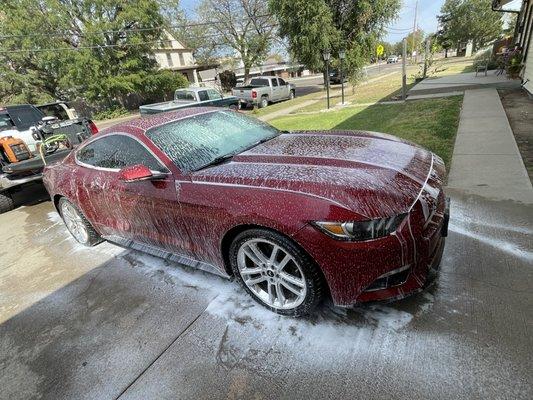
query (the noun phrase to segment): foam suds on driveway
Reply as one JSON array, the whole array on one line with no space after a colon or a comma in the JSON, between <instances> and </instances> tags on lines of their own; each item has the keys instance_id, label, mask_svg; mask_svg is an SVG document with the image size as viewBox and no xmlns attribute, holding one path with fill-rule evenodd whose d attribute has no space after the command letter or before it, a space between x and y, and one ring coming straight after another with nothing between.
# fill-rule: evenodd
<instances>
[{"instance_id":1,"label":"foam suds on driveway","mask_svg":"<svg viewBox=\"0 0 533 400\"><path fill-rule=\"evenodd\" d=\"M307 319L293 319L273 314L255 303L235 282L106 243L88 249L74 242L47 202L0 216L1 227L12 226L7 247L0 252L0 261L9 260L10 265L0 267L0 312L10 314L0 325L0 398L128 398L407 398L416 399L527 398L532 389L531 362L533 306L532 295L533 271L530 258L532 208L519 203L490 201L452 191L451 228L438 281L428 291L395 303L366 305L344 310L327 304Z\"/></svg>"}]
</instances>

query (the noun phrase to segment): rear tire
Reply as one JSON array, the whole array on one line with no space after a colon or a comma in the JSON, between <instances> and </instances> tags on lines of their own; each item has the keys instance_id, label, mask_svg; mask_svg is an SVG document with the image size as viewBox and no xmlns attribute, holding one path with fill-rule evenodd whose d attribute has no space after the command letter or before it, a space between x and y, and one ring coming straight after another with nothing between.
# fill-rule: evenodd
<instances>
[{"instance_id":1,"label":"rear tire","mask_svg":"<svg viewBox=\"0 0 533 400\"><path fill-rule=\"evenodd\" d=\"M260 103L258 104L258 108L264 108L268 106L268 98L265 96L264 95L261 99Z\"/></svg>"},{"instance_id":2,"label":"rear tire","mask_svg":"<svg viewBox=\"0 0 533 400\"><path fill-rule=\"evenodd\" d=\"M61 198L59 201L58 208L61 216L67 228L76 241L86 246L91 247L103 241L101 237L94 229L90 223L76 206L65 198Z\"/></svg>"},{"instance_id":3,"label":"rear tire","mask_svg":"<svg viewBox=\"0 0 533 400\"><path fill-rule=\"evenodd\" d=\"M0 214L3 213L10 211L14 209L14 202L9 192L3 192L5 193L0 193Z\"/></svg>"},{"instance_id":4,"label":"rear tire","mask_svg":"<svg viewBox=\"0 0 533 400\"><path fill-rule=\"evenodd\" d=\"M318 267L310 257L295 243L279 233L264 229L251 229L241 233L235 238L230 247L229 256L231 267L236 278L249 294L260 304L278 314L296 317L300 317L311 313L321 301L324 295L324 284Z\"/></svg>"}]
</instances>

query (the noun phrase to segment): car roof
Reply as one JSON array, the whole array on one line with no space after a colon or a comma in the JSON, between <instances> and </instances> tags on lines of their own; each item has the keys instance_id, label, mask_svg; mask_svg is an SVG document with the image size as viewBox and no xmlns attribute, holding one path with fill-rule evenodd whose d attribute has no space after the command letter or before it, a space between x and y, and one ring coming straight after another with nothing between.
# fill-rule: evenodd
<instances>
[{"instance_id":1,"label":"car roof","mask_svg":"<svg viewBox=\"0 0 533 400\"><path fill-rule=\"evenodd\" d=\"M207 90L211 89L216 90L218 89L211 87L190 87L186 88L180 88L175 90L178 91L189 91L198 92L203 90Z\"/></svg>"},{"instance_id":2,"label":"car roof","mask_svg":"<svg viewBox=\"0 0 533 400\"><path fill-rule=\"evenodd\" d=\"M180 110L138 117L106 128L101 131L102 134L114 132L136 133L140 130L143 134L150 129L167 123L172 122L202 114L220 111L228 111L227 109L223 109L216 107L193 107Z\"/></svg>"}]
</instances>

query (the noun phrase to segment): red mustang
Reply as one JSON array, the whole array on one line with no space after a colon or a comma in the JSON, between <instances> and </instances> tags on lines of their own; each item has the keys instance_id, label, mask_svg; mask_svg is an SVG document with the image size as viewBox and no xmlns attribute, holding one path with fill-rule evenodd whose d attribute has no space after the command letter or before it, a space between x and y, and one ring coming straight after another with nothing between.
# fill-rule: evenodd
<instances>
[{"instance_id":1,"label":"red mustang","mask_svg":"<svg viewBox=\"0 0 533 400\"><path fill-rule=\"evenodd\" d=\"M447 230L448 212L447 202L441 187L445 171L442 159L428 151L389 135L367 132L334 131L326 132L281 132L268 125L233 111L208 108L195 108L137 119L106 129L85 142L62 162L46 168L44 182L69 231L80 243L91 246L104 239L226 276L235 276L258 302L278 313L299 316L309 312L328 294L335 304L345 306L364 301L399 298L419 290L431 281L440 262Z\"/></svg>"}]
</instances>

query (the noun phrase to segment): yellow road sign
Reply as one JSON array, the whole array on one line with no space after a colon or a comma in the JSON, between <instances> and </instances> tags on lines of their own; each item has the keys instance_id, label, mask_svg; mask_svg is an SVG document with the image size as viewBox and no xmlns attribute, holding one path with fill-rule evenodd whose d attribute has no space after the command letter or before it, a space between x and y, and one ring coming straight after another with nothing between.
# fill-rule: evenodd
<instances>
[{"instance_id":1,"label":"yellow road sign","mask_svg":"<svg viewBox=\"0 0 533 400\"><path fill-rule=\"evenodd\" d=\"M377 56L381 56L383 54L384 50L384 49L383 45L379 44L381 45L378 45L376 50Z\"/></svg>"}]
</instances>

